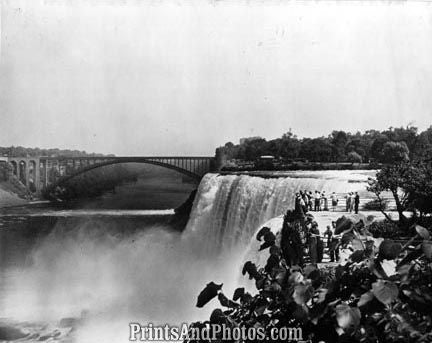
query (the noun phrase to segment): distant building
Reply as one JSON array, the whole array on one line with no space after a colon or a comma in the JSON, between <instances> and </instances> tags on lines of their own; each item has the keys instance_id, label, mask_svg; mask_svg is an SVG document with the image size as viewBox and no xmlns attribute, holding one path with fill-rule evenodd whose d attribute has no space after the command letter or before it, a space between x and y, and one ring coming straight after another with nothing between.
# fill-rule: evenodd
<instances>
[{"instance_id":1,"label":"distant building","mask_svg":"<svg viewBox=\"0 0 432 343\"><path fill-rule=\"evenodd\" d=\"M274 156L270 155L263 155L259 157L259 159L265 161L263 160L268 161L272 161L276 158Z\"/></svg>"},{"instance_id":2,"label":"distant building","mask_svg":"<svg viewBox=\"0 0 432 343\"><path fill-rule=\"evenodd\" d=\"M259 136L255 136L253 137L249 137L241 138L239 141L240 145L242 145L248 142L260 139L261 139L263 138Z\"/></svg>"}]
</instances>

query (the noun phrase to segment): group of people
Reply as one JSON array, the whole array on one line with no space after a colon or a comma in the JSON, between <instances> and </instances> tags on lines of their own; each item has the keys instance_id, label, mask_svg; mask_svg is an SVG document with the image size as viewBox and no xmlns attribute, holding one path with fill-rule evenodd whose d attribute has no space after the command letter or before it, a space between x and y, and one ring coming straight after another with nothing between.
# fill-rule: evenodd
<instances>
[{"instance_id":1,"label":"group of people","mask_svg":"<svg viewBox=\"0 0 432 343\"><path fill-rule=\"evenodd\" d=\"M328 199L331 201L332 210L336 211L339 199L334 191L328 198L325 192L326 191L312 193L311 191L299 191L295 196L295 211L305 217L306 239L308 251L311 263L321 263L323 259L325 245L323 240L327 239L326 244L331 262L338 261L339 257L340 237L334 234L336 228L336 224L333 220L332 226L328 225L324 234L324 239L321 237L317 222L313 220L313 216L307 213L310 211L329 211L328 204ZM359 210L360 197L358 192L349 192L346 196L346 211L352 213L353 211L357 214Z\"/></svg>"},{"instance_id":2,"label":"group of people","mask_svg":"<svg viewBox=\"0 0 432 343\"><path fill-rule=\"evenodd\" d=\"M296 210L302 210L303 213L307 213L309 211L329 211L327 193L326 195L325 191L320 192L316 190L314 194L312 191L301 191L295 194L295 206ZM339 199L334 191L330 196L331 205L333 211L336 211Z\"/></svg>"},{"instance_id":3,"label":"group of people","mask_svg":"<svg viewBox=\"0 0 432 343\"><path fill-rule=\"evenodd\" d=\"M329 211L328 202L328 198L325 191L320 192L316 190L314 194L310 191L301 191L295 194L295 208L297 211L301 211L305 214L309 211ZM345 196L346 202L346 211L352 213L353 211L357 214L359 210L360 198L358 192L350 192ZM336 211L338 205L339 199L334 191L330 196L332 211Z\"/></svg>"},{"instance_id":4,"label":"group of people","mask_svg":"<svg viewBox=\"0 0 432 343\"><path fill-rule=\"evenodd\" d=\"M318 223L311 218L312 217L307 217L306 221L307 235L307 241L308 251L311 263L313 264L322 262L325 248L323 240L320 235L318 227ZM333 220L332 227L328 226L327 227L324 233L324 239L327 238L326 244L330 258L331 263L339 260L340 235L335 235L334 232L336 228L336 224Z\"/></svg>"},{"instance_id":5,"label":"group of people","mask_svg":"<svg viewBox=\"0 0 432 343\"><path fill-rule=\"evenodd\" d=\"M358 193L359 192L350 192L346 195L345 200L346 198L346 212L348 212L352 213L354 211L357 215L359 210L360 197Z\"/></svg>"}]
</instances>

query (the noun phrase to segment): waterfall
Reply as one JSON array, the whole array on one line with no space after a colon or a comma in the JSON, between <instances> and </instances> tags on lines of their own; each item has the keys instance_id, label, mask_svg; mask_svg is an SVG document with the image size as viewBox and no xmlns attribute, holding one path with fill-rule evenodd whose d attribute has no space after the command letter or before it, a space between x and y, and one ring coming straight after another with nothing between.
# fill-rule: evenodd
<instances>
[{"instance_id":1,"label":"waterfall","mask_svg":"<svg viewBox=\"0 0 432 343\"><path fill-rule=\"evenodd\" d=\"M256 230L273 218L285 213L287 209L293 207L295 193L301 190L343 193L365 189L365 183L372 172L358 171L316 172L294 172L280 177L266 178L241 175L229 175L207 174L202 180L198 189L187 226L183 232L176 231L166 220L154 219L152 215L168 214L172 212L137 211L61 211L53 224L49 219L53 212L46 213L47 220L34 221L43 227L23 226L27 231L11 230L8 234L22 242L19 248L27 251L22 256L23 264L14 265L5 273L0 274L0 318L17 318L22 327L43 336L45 331L52 332L62 317L80 318L81 313L86 313L86 321L74 334L78 343L114 341L128 342L128 323L132 321L176 324L207 319L213 308L219 306L216 298L205 308L195 308L197 296L206 284L212 281L223 286L224 293L230 295L239 285L247 287L249 281L240 274L245 256L249 253L258 258L256 246L258 242L253 238ZM50 323L41 329L32 326L35 322ZM272 221L277 226L281 219ZM263 261L268 251L263 251ZM38 234L33 237L29 232Z\"/></svg>"},{"instance_id":2,"label":"waterfall","mask_svg":"<svg viewBox=\"0 0 432 343\"><path fill-rule=\"evenodd\" d=\"M270 219L283 214L294 205L294 195L301 190L314 191L324 191L329 195L333 192L341 194L349 191L364 190L367 177L371 172L335 171L321 172L297 172L288 177L266 178L243 175L229 175L207 174L201 181L184 235L188 239L193 236L198 240L203 252L215 254L246 246L257 228Z\"/></svg>"}]
</instances>

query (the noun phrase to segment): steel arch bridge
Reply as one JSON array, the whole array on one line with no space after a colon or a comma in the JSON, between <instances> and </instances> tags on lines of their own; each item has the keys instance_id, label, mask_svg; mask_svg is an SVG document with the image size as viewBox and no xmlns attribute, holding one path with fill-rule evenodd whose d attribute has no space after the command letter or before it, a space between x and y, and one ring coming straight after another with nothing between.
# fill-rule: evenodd
<instances>
[{"instance_id":1,"label":"steel arch bridge","mask_svg":"<svg viewBox=\"0 0 432 343\"><path fill-rule=\"evenodd\" d=\"M30 184L38 192L45 188L58 186L63 184L76 176L101 167L111 165L125 163L144 163L164 167L178 172L198 181L207 173L213 171L217 171L216 161L215 157L189 156L176 156L172 157L168 156L137 156L115 157L44 157L9 157L8 161L12 166L13 172L22 183L30 190ZM53 176L52 170L56 171Z\"/></svg>"}]
</instances>

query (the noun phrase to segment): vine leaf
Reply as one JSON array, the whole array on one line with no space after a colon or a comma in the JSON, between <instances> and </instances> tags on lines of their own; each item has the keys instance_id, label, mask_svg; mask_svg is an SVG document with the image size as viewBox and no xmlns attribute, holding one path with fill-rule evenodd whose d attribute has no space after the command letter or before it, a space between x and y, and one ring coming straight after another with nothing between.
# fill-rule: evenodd
<instances>
[{"instance_id":1,"label":"vine leaf","mask_svg":"<svg viewBox=\"0 0 432 343\"><path fill-rule=\"evenodd\" d=\"M398 294L399 293L398 288L393 282L385 280L378 280L378 281L372 284L372 291L375 297L381 302L385 305L389 305L390 304L397 298Z\"/></svg>"},{"instance_id":2,"label":"vine leaf","mask_svg":"<svg viewBox=\"0 0 432 343\"><path fill-rule=\"evenodd\" d=\"M419 225L416 225L415 229L418 235L422 238L426 240L428 240L430 238L430 234L428 230L425 228Z\"/></svg>"},{"instance_id":3,"label":"vine leaf","mask_svg":"<svg viewBox=\"0 0 432 343\"><path fill-rule=\"evenodd\" d=\"M209 282L206 286L201 292L198 296L198 298L196 306L199 308L201 308L211 300L215 297L216 297L218 293L221 289L223 284L218 285L213 282Z\"/></svg>"},{"instance_id":4,"label":"vine leaf","mask_svg":"<svg viewBox=\"0 0 432 343\"><path fill-rule=\"evenodd\" d=\"M395 242L392 240L385 240L380 244L379 251L379 257L380 259L384 259L391 260L397 258L400 253L402 249L402 245L399 243Z\"/></svg>"},{"instance_id":5,"label":"vine leaf","mask_svg":"<svg viewBox=\"0 0 432 343\"><path fill-rule=\"evenodd\" d=\"M313 287L310 285L305 285L299 284L295 286L293 296L292 296L295 302L299 305L303 305L313 297L314 291Z\"/></svg>"},{"instance_id":6,"label":"vine leaf","mask_svg":"<svg viewBox=\"0 0 432 343\"><path fill-rule=\"evenodd\" d=\"M335 310L336 314L336 319L339 327L346 331L353 331L357 329L360 324L361 315L360 310L356 307L352 307L346 304L341 304L336 306Z\"/></svg>"},{"instance_id":7,"label":"vine leaf","mask_svg":"<svg viewBox=\"0 0 432 343\"><path fill-rule=\"evenodd\" d=\"M428 260L432 260L432 241L424 241L422 244L422 250Z\"/></svg>"},{"instance_id":8,"label":"vine leaf","mask_svg":"<svg viewBox=\"0 0 432 343\"><path fill-rule=\"evenodd\" d=\"M239 304L229 299L221 292L218 295L218 299L221 305L225 307L232 308L236 308L240 306Z\"/></svg>"},{"instance_id":9,"label":"vine leaf","mask_svg":"<svg viewBox=\"0 0 432 343\"><path fill-rule=\"evenodd\" d=\"M364 306L365 305L374 299L374 295L373 292L369 291L364 293L363 293L360 298L359 302L357 304L358 307Z\"/></svg>"},{"instance_id":10,"label":"vine leaf","mask_svg":"<svg viewBox=\"0 0 432 343\"><path fill-rule=\"evenodd\" d=\"M396 274L396 268L397 266L395 261L393 260L384 260L382 261L381 262L381 266L384 271L388 277L390 277Z\"/></svg>"}]
</instances>

